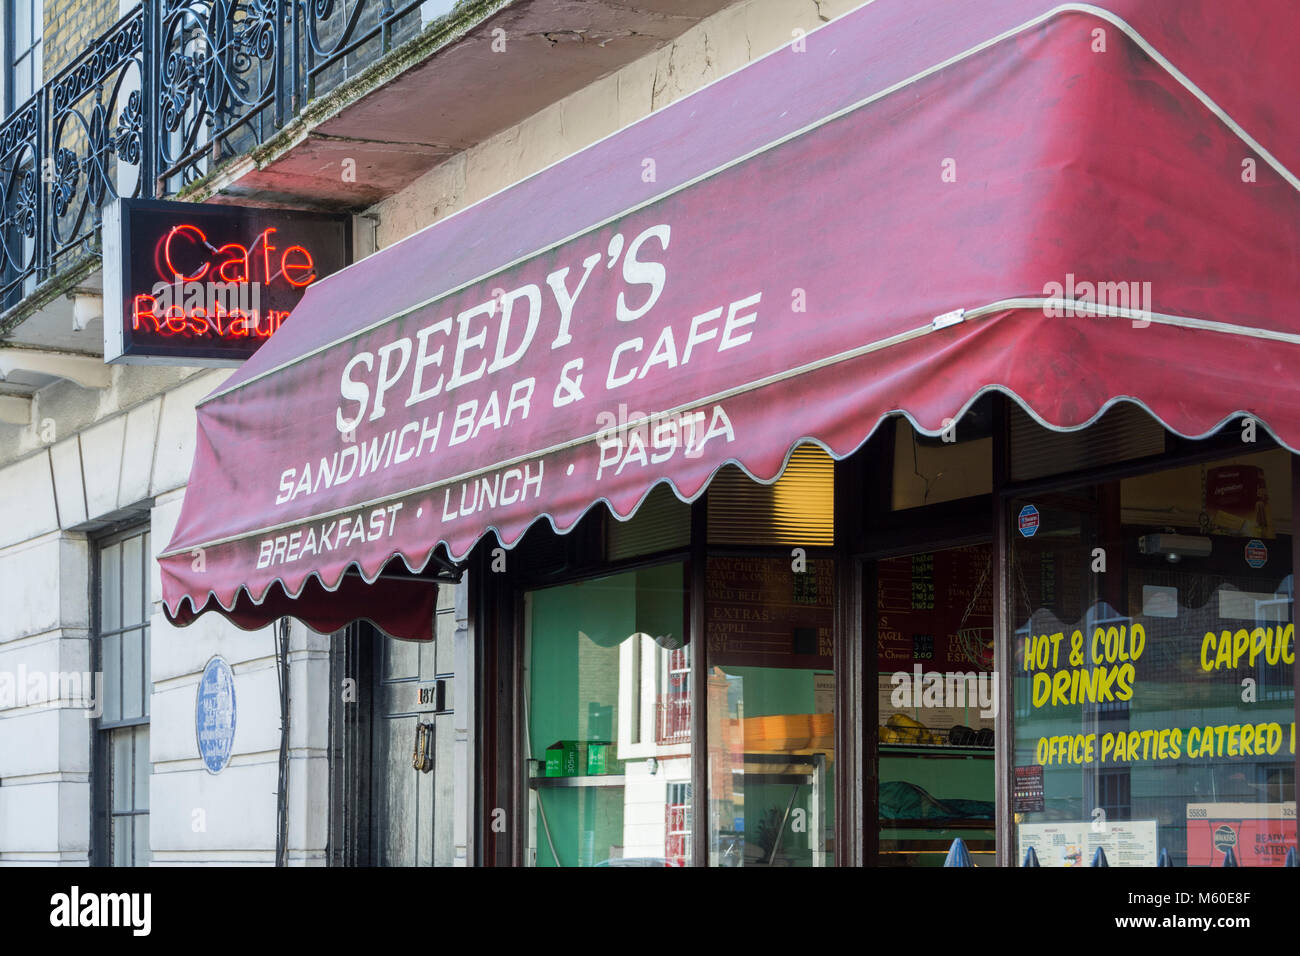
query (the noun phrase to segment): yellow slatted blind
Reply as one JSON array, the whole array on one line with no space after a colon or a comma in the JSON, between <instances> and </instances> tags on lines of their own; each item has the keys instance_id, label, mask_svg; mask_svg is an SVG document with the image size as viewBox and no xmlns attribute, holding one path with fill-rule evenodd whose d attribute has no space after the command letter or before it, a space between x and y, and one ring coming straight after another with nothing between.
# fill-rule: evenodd
<instances>
[{"instance_id":1,"label":"yellow slatted blind","mask_svg":"<svg viewBox=\"0 0 1300 956\"><path fill-rule=\"evenodd\" d=\"M771 485L758 484L735 466L726 466L715 476L708 490L707 521L708 542L714 545L770 546L775 545L810 546L830 546L834 544L834 463L832 458L819 446L803 445L795 450L781 477Z\"/></svg>"}]
</instances>

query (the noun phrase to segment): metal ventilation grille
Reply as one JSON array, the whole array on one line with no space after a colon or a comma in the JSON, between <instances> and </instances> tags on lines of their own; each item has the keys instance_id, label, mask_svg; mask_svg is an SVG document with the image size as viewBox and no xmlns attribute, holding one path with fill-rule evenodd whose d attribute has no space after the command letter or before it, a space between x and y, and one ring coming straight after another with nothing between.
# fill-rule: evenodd
<instances>
[{"instance_id":1,"label":"metal ventilation grille","mask_svg":"<svg viewBox=\"0 0 1300 956\"><path fill-rule=\"evenodd\" d=\"M690 542L690 506L679 499L667 485L658 485L651 491L629 520L620 521L611 514L607 516L606 531L607 556L609 560L619 560L641 555L688 547Z\"/></svg>"},{"instance_id":2,"label":"metal ventilation grille","mask_svg":"<svg viewBox=\"0 0 1300 956\"><path fill-rule=\"evenodd\" d=\"M782 476L772 485L756 483L735 466L726 466L715 477L709 487L707 501L708 540L710 544L763 546L772 545L833 546L834 490L834 461L818 446L804 445L795 450Z\"/></svg>"},{"instance_id":3,"label":"metal ventilation grille","mask_svg":"<svg viewBox=\"0 0 1300 956\"><path fill-rule=\"evenodd\" d=\"M1161 424L1138 406L1125 402L1116 405L1091 426L1076 432L1055 432L1041 426L1017 405L1011 404L1010 443L1011 461L1010 472L1012 481L1028 480L1087 467L1095 467L1163 453L1165 449L1165 432Z\"/></svg>"}]
</instances>

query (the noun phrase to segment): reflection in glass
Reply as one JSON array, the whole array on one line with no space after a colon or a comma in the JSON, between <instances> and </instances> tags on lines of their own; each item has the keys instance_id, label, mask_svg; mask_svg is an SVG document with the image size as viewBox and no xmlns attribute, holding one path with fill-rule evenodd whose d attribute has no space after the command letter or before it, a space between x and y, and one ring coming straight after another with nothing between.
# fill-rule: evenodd
<instances>
[{"instance_id":1,"label":"reflection in glass","mask_svg":"<svg viewBox=\"0 0 1300 956\"><path fill-rule=\"evenodd\" d=\"M690 679L683 564L673 563L531 592L526 595L527 654L524 729L529 748L530 805L529 862L537 866L681 866L689 861L691 791Z\"/></svg>"},{"instance_id":2,"label":"reflection in glass","mask_svg":"<svg viewBox=\"0 0 1300 956\"><path fill-rule=\"evenodd\" d=\"M977 865L993 865L996 850L995 827L994 724L998 706L993 665L992 549L988 543L881 559L875 563L873 633L877 667L878 813L878 866L942 866L954 839L961 837Z\"/></svg>"},{"instance_id":3,"label":"reflection in glass","mask_svg":"<svg viewBox=\"0 0 1300 956\"><path fill-rule=\"evenodd\" d=\"M709 557L706 578L706 620L709 664L706 693L709 718L709 863L716 866L821 866L833 863L834 672L833 667L833 563L829 560L808 561L807 572L793 573L789 557Z\"/></svg>"},{"instance_id":4,"label":"reflection in glass","mask_svg":"<svg viewBox=\"0 0 1300 956\"><path fill-rule=\"evenodd\" d=\"M1041 532L1013 542L1012 597L1018 629L1013 644L1019 858L1032 845L1042 865L1088 865L1100 847L1110 866L1153 866L1166 850L1175 866L1221 866L1230 855L1239 866L1280 865L1295 842L1293 593L1289 459L1280 451L1148 475L1106 487L1080 489L1059 504L1039 503Z\"/></svg>"}]
</instances>

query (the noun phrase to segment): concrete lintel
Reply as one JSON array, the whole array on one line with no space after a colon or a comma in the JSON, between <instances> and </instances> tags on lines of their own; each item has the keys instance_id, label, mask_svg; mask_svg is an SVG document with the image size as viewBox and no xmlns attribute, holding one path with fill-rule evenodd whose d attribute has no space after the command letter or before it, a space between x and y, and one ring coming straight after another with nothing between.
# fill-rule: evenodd
<instances>
[{"instance_id":1,"label":"concrete lintel","mask_svg":"<svg viewBox=\"0 0 1300 956\"><path fill-rule=\"evenodd\" d=\"M0 395L0 423L25 426L31 424L32 410L32 400L28 397Z\"/></svg>"},{"instance_id":2,"label":"concrete lintel","mask_svg":"<svg viewBox=\"0 0 1300 956\"><path fill-rule=\"evenodd\" d=\"M49 375L69 380L84 388L103 389L111 384L111 368L98 357L28 348L0 348L0 376L7 376L17 370Z\"/></svg>"}]
</instances>

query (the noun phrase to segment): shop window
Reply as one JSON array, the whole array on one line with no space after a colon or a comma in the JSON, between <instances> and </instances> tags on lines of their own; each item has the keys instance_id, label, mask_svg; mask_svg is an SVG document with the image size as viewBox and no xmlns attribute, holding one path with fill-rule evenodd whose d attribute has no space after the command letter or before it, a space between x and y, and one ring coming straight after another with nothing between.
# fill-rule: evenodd
<instances>
[{"instance_id":1,"label":"shop window","mask_svg":"<svg viewBox=\"0 0 1300 956\"><path fill-rule=\"evenodd\" d=\"M1295 841L1294 724L1295 720L1291 468L1289 453L1276 449L1013 502L1011 597L1015 625L1014 666L1017 860L1032 846L1042 866L1089 864L1100 847L1110 866L1155 865L1164 850L1176 866L1221 866L1230 851L1239 865L1281 865Z\"/></svg>"},{"instance_id":2,"label":"shop window","mask_svg":"<svg viewBox=\"0 0 1300 956\"><path fill-rule=\"evenodd\" d=\"M528 592L525 596L526 652L523 727L529 772L529 864L537 866L680 866L689 860L689 804L692 752L686 566L675 562Z\"/></svg>"},{"instance_id":3,"label":"shop window","mask_svg":"<svg viewBox=\"0 0 1300 956\"><path fill-rule=\"evenodd\" d=\"M96 860L111 866L140 866L149 864L149 786L151 770L149 742L150 681L150 535L148 529L136 529L101 541L97 548L94 634L100 670L103 674L102 711L97 721L94 748L94 851Z\"/></svg>"},{"instance_id":4,"label":"shop window","mask_svg":"<svg viewBox=\"0 0 1300 956\"><path fill-rule=\"evenodd\" d=\"M834 863L834 561L826 559L809 560L805 569L794 572L789 555L778 556L710 557L707 562L706 597L709 817L709 863L716 866L820 866Z\"/></svg>"},{"instance_id":5,"label":"shop window","mask_svg":"<svg viewBox=\"0 0 1300 956\"><path fill-rule=\"evenodd\" d=\"M990 399L978 402L948 431L936 437L924 436L915 431L906 419L899 418L894 421L892 496L891 507L895 511L988 494L992 487L992 436L993 406Z\"/></svg>"},{"instance_id":6,"label":"shop window","mask_svg":"<svg viewBox=\"0 0 1300 956\"><path fill-rule=\"evenodd\" d=\"M876 650L879 805L878 866L941 866L954 839L961 837L976 860L991 866L995 850L994 722L998 704L993 663L993 599L992 550L988 543L887 558L874 563L869 640Z\"/></svg>"},{"instance_id":7,"label":"shop window","mask_svg":"<svg viewBox=\"0 0 1300 956\"><path fill-rule=\"evenodd\" d=\"M736 467L729 465L719 471L709 486L707 514L707 537L710 545L775 546L788 544L809 547L834 545L834 461L821 447L804 444L794 450L782 475L772 484L760 484Z\"/></svg>"}]
</instances>

